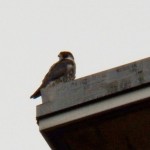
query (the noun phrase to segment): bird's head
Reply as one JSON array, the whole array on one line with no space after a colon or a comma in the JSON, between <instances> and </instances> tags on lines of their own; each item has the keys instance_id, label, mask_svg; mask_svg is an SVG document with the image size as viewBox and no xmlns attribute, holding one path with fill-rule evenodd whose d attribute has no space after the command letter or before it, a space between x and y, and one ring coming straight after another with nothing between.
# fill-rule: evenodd
<instances>
[{"instance_id":1,"label":"bird's head","mask_svg":"<svg viewBox=\"0 0 150 150\"><path fill-rule=\"evenodd\" d=\"M64 51L60 52L58 56L59 58L59 60L68 59L74 61L74 57L71 52L67 51Z\"/></svg>"}]
</instances>

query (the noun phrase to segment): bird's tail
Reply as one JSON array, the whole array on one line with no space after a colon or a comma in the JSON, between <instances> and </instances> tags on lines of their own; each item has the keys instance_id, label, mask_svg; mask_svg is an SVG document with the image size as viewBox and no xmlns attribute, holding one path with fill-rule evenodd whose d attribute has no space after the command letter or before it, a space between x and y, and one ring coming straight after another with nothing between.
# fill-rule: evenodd
<instances>
[{"instance_id":1,"label":"bird's tail","mask_svg":"<svg viewBox=\"0 0 150 150\"><path fill-rule=\"evenodd\" d=\"M39 87L34 93L34 94L29 97L34 99L38 98L40 95L41 97L41 92L40 91L41 87Z\"/></svg>"}]
</instances>

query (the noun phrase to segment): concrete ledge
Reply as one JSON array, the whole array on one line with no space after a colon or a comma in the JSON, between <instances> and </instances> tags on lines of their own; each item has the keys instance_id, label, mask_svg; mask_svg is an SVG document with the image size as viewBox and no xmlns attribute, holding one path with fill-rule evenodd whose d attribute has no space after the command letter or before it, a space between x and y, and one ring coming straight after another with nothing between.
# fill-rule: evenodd
<instances>
[{"instance_id":1,"label":"concrete ledge","mask_svg":"<svg viewBox=\"0 0 150 150\"><path fill-rule=\"evenodd\" d=\"M94 114L106 112L115 108L117 108L125 105L128 104L136 103L136 102L150 98L150 86L148 87L147 87L130 92L120 95L110 98L104 101L98 101L95 103L88 105L83 106L78 108L79 109L73 109L66 112L65 111L61 113L50 117L45 119L41 119L39 123L39 128L41 131L46 129L56 127L61 125L67 123L86 117L90 116Z\"/></svg>"},{"instance_id":2,"label":"concrete ledge","mask_svg":"<svg viewBox=\"0 0 150 150\"><path fill-rule=\"evenodd\" d=\"M105 97L109 96L129 90L138 88L143 86L146 84L150 84L150 58L148 58L118 67L102 72L98 73L82 78L78 79L74 81L63 84L60 84L52 88L50 87L49 86L42 90L42 96L43 104L37 106L37 118L41 118L45 116L46 115L54 113L60 111L65 110L72 107L77 106L83 105L87 103L92 103L99 99L99 100Z\"/></svg>"}]
</instances>

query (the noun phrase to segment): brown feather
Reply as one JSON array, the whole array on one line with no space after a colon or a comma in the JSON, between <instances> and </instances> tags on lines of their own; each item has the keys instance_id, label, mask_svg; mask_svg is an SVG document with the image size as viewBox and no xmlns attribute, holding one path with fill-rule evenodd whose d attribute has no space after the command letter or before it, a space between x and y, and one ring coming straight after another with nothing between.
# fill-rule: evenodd
<instances>
[{"instance_id":1,"label":"brown feather","mask_svg":"<svg viewBox=\"0 0 150 150\"><path fill-rule=\"evenodd\" d=\"M72 57L74 59L73 55L69 52L68 53L66 52L62 52L58 55L61 55L63 59L59 60L58 62L53 65L52 66L49 71L44 78L41 85L40 86L34 93L30 98L34 98L34 99L40 96L41 96L41 91L39 91L43 88L44 88L53 81L57 83L56 84L60 82L66 82L72 80L76 79L75 78L76 66L74 61L69 59L67 59L67 57L68 55Z\"/></svg>"}]
</instances>

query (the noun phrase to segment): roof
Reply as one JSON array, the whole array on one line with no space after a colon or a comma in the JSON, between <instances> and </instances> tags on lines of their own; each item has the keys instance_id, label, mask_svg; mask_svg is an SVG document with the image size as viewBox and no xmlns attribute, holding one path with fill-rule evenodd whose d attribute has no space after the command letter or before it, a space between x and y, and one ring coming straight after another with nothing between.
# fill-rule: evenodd
<instances>
[{"instance_id":1,"label":"roof","mask_svg":"<svg viewBox=\"0 0 150 150\"><path fill-rule=\"evenodd\" d=\"M77 150L82 144L82 149L85 144L79 140L76 143L76 138L83 139L87 140L94 139L95 142L93 142L87 147L93 147L97 147L102 140L106 141L111 144L114 134L118 132L118 137L126 139L125 145L137 146L136 142L139 143L139 139L135 142L133 137L136 131L141 135L149 129L146 122L150 121L150 117L146 114L150 113L150 104L149 100L150 96L150 57L145 59L141 60L121 66L101 72L88 76L63 84L63 83L56 86L52 88L48 86L42 90L42 104L37 106L37 119L39 124L39 128L44 137L51 146L57 149L60 149L59 146L64 146L64 149L67 149L64 143L70 143L67 146L72 145L73 149L75 146ZM127 135L123 136L127 130L131 130L131 127L134 131L133 135ZM133 126L141 120L142 125L137 128L133 129ZM145 145L150 142L146 142L145 139L150 140L150 137L148 134L149 137L143 138L143 142L145 142ZM100 129L97 131L98 135L95 135L95 130ZM102 144L102 148L106 148L105 144ZM108 128L112 133L107 133ZM108 125L115 126L115 128L110 127ZM124 126L128 126L126 130L124 128ZM64 137L64 141L59 137ZM125 130L125 131L119 130L119 128ZM99 132L99 131L102 131L101 136ZM110 139L105 138L110 136ZM74 136L74 139L70 138ZM125 119L127 122L124 122ZM132 123L128 122L132 121ZM80 137L79 135L83 135Z\"/></svg>"}]
</instances>

